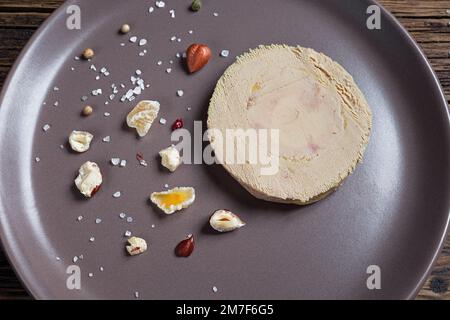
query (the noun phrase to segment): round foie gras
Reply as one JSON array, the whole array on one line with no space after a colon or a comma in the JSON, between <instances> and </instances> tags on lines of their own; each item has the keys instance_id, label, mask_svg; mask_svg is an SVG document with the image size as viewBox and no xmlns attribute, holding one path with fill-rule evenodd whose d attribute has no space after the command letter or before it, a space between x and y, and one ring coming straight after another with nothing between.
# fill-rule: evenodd
<instances>
[{"instance_id":1,"label":"round foie gras","mask_svg":"<svg viewBox=\"0 0 450 320\"><path fill-rule=\"evenodd\" d=\"M280 45L261 46L242 55L230 66L219 80L210 102L208 113L208 135L217 160L237 181L255 197L269 201L305 205L322 199L336 189L361 161L370 136L372 121L371 110L365 98L351 76L344 68L327 56L308 48Z\"/></svg>"}]
</instances>

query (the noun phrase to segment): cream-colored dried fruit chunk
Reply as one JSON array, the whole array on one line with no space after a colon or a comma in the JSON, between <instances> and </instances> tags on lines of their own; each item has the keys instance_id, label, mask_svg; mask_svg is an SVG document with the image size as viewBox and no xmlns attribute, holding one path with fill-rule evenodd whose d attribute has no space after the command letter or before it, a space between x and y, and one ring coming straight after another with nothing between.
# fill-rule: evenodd
<instances>
[{"instance_id":1,"label":"cream-colored dried fruit chunk","mask_svg":"<svg viewBox=\"0 0 450 320\"><path fill-rule=\"evenodd\" d=\"M79 170L79 174L75 180L75 184L79 190L85 197L89 198L93 196L99 189L102 183L102 175L99 166L94 162L88 161L82 165Z\"/></svg>"},{"instance_id":2,"label":"cream-colored dried fruit chunk","mask_svg":"<svg viewBox=\"0 0 450 320\"><path fill-rule=\"evenodd\" d=\"M145 240L141 238L137 237L132 237L128 239L128 244L126 247L127 252L132 256L140 254L146 251L147 249L147 244Z\"/></svg>"},{"instance_id":3,"label":"cream-colored dried fruit chunk","mask_svg":"<svg viewBox=\"0 0 450 320\"><path fill-rule=\"evenodd\" d=\"M180 166L182 162L180 154L178 150L175 146L172 145L172 146L160 151L159 154L161 158L161 162L162 166L166 167L169 171L173 172Z\"/></svg>"},{"instance_id":4,"label":"cream-colored dried fruit chunk","mask_svg":"<svg viewBox=\"0 0 450 320\"><path fill-rule=\"evenodd\" d=\"M157 117L159 112L160 107L160 103L158 101L144 100L138 103L131 111L127 116L126 120L127 124L130 128L135 128L137 132L140 137L144 137L148 132L152 124Z\"/></svg>"},{"instance_id":5,"label":"cream-colored dried fruit chunk","mask_svg":"<svg viewBox=\"0 0 450 320\"><path fill-rule=\"evenodd\" d=\"M177 187L170 190L159 192L155 192L151 194L150 198L153 203L160 209L167 214L170 214L188 207L194 202L195 198L195 189L191 187Z\"/></svg>"},{"instance_id":6,"label":"cream-colored dried fruit chunk","mask_svg":"<svg viewBox=\"0 0 450 320\"><path fill-rule=\"evenodd\" d=\"M80 153L88 151L90 147L90 143L92 142L94 136L91 133L83 131L79 131L73 130L69 137L69 143L73 151L80 152Z\"/></svg>"}]
</instances>

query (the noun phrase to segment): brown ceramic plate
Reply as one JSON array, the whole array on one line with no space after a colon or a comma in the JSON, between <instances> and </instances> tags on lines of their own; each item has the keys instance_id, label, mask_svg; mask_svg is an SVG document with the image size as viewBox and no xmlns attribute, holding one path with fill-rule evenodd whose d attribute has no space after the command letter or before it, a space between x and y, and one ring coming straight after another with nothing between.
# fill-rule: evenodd
<instances>
[{"instance_id":1,"label":"brown ceramic plate","mask_svg":"<svg viewBox=\"0 0 450 320\"><path fill-rule=\"evenodd\" d=\"M314 298L401 299L415 297L440 251L449 221L449 118L445 99L435 76L421 51L393 17L382 10L382 30L370 31L366 27L368 1L254 0L205 1L203 9L196 14L187 10L190 1L166 0L166 8L148 14L149 2L133 1L67 1L41 28L23 52L10 75L2 93L0 115L0 155L1 237L8 256L18 275L34 297L44 299L133 298L137 290L143 299L285 299ZM370 103L374 116L373 133L363 163L338 191L316 204L304 207L267 203L251 197L220 166L184 165L175 174L168 174L158 166L157 152L170 144L170 124L178 117L183 117L189 130L194 119L205 119L208 102L216 81L233 59L219 57L221 49L229 49L233 57L257 45L272 43L298 44L324 52L343 65L354 77ZM168 125L154 124L149 136L141 140L123 126L125 116L134 103L120 103L118 98L105 106L112 83L129 85L131 76L137 68L142 70L144 79L151 85L139 98L160 100L162 107L161 115L168 120ZM171 216L161 215L147 200L151 192L164 189L166 183L172 186L195 186L198 200L188 210ZM87 160L97 161L104 173L104 184L100 192L89 201L80 198L72 184L80 165ZM188 76L175 55L194 42L208 43L215 54L205 70ZM228 208L240 214L248 226L234 233L216 235L207 227L208 216L218 208ZM92 131L96 137L90 152L77 155L61 148L73 128ZM149 241L149 252L136 257L127 257L124 248L126 229ZM85 47L92 47L96 53L93 63L99 68L106 65L112 75L97 80L89 62L73 60ZM189 233L195 234L197 242L193 255L187 259L176 258L173 252L175 245ZM81 290L68 290L66 268L73 263L71 258L82 254L84 258L76 263L81 269ZM81 6L82 31L71 31L66 28L66 8L73 3ZM366 269L370 264L381 267L381 290L368 290ZM90 95L88 103L95 107L95 114L86 119L80 116L83 95ZM143 48L127 41L131 35L148 38L149 44ZM112 167L108 161L113 156L128 159L126 168ZM125 37L116 32L123 22L129 22L134 32ZM141 151L151 164L146 168L138 165L134 155ZM117 216L123 211L135 218L129 224ZM91 97L90 91L103 88L103 96ZM165 72L171 59L175 61L170 75ZM123 192L118 200L111 196L117 189ZM176 89L184 89L185 95L181 98L176 96ZM100 138L111 135L111 143L103 143ZM172 35L180 36L182 42L170 41ZM171 20L169 12L174 7L177 17ZM145 48L149 51L143 58L137 54ZM44 134L42 127L48 123L52 128Z\"/></svg>"}]
</instances>

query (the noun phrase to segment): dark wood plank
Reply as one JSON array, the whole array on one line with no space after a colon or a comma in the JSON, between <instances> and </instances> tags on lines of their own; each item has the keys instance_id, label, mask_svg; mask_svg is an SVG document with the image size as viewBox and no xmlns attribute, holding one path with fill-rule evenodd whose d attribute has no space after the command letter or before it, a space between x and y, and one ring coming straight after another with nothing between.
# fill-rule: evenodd
<instances>
[{"instance_id":1,"label":"dark wood plank","mask_svg":"<svg viewBox=\"0 0 450 320\"><path fill-rule=\"evenodd\" d=\"M450 60L449 56L450 46L450 0L380 0L379 2L392 12L407 29L423 49L434 68L440 80L449 101L450 101ZM0 88L13 63L20 51L37 28L48 16L51 12L61 4L64 0L1 0L0 5ZM418 295L418 299L450 299L450 235L449 233L444 249L432 274ZM28 299L28 295L14 274L0 249L0 299Z\"/></svg>"}]
</instances>

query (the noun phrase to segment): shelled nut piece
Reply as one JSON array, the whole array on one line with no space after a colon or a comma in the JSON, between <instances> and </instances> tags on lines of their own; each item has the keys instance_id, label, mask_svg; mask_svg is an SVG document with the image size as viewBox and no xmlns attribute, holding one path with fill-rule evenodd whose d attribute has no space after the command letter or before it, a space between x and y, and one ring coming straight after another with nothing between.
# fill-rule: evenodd
<instances>
[{"instance_id":1,"label":"shelled nut piece","mask_svg":"<svg viewBox=\"0 0 450 320\"><path fill-rule=\"evenodd\" d=\"M210 217L210 223L211 227L217 231L222 232L229 232L240 228L246 225L246 223L240 219L237 215L227 210L218 210Z\"/></svg>"},{"instance_id":2,"label":"shelled nut piece","mask_svg":"<svg viewBox=\"0 0 450 320\"><path fill-rule=\"evenodd\" d=\"M89 198L93 196L100 188L102 183L102 175L99 166L95 162L87 161L81 166L79 170L79 174L75 180L75 184L79 190L85 197Z\"/></svg>"},{"instance_id":3,"label":"shelled nut piece","mask_svg":"<svg viewBox=\"0 0 450 320\"><path fill-rule=\"evenodd\" d=\"M193 235L191 234L187 236L187 238L178 243L178 244L175 249L175 254L179 257L189 257L192 253L194 249L195 244Z\"/></svg>"},{"instance_id":4,"label":"shelled nut piece","mask_svg":"<svg viewBox=\"0 0 450 320\"><path fill-rule=\"evenodd\" d=\"M153 122L157 118L159 111L160 107L160 103L158 101L144 100L139 102L127 116L126 120L127 124L130 128L136 128L137 132L140 137L144 137L148 132Z\"/></svg>"},{"instance_id":5,"label":"shelled nut piece","mask_svg":"<svg viewBox=\"0 0 450 320\"><path fill-rule=\"evenodd\" d=\"M147 244L145 240L141 238L137 237L132 237L128 239L128 244L126 247L127 252L132 256L140 254L146 251L147 249Z\"/></svg>"},{"instance_id":6,"label":"shelled nut piece","mask_svg":"<svg viewBox=\"0 0 450 320\"><path fill-rule=\"evenodd\" d=\"M85 152L89 150L91 141L92 141L94 136L91 133L83 131L79 131L73 130L69 137L69 143L72 149L75 151L80 153Z\"/></svg>"},{"instance_id":7,"label":"shelled nut piece","mask_svg":"<svg viewBox=\"0 0 450 320\"><path fill-rule=\"evenodd\" d=\"M182 162L180 154L177 148L173 145L161 151L160 150L159 154L161 157L161 165L165 167L172 172L173 172L180 166Z\"/></svg>"},{"instance_id":8,"label":"shelled nut piece","mask_svg":"<svg viewBox=\"0 0 450 320\"><path fill-rule=\"evenodd\" d=\"M198 71L204 67L207 64L211 57L211 49L207 45L201 44L193 44L189 46L186 52L186 60L188 69L191 74Z\"/></svg>"}]
</instances>

